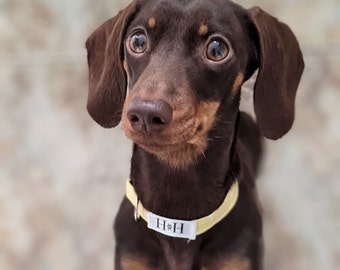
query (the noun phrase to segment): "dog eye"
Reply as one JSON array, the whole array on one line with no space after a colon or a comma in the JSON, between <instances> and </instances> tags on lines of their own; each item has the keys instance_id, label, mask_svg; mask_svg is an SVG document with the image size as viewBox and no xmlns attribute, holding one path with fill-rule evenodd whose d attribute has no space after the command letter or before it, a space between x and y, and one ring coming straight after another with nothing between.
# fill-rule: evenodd
<instances>
[{"instance_id":1,"label":"dog eye","mask_svg":"<svg viewBox=\"0 0 340 270\"><path fill-rule=\"evenodd\" d=\"M136 33L131 36L129 44L130 48L131 49L133 53L140 54L144 53L146 51L147 47L147 38L145 34L143 33Z\"/></svg>"},{"instance_id":2,"label":"dog eye","mask_svg":"<svg viewBox=\"0 0 340 270\"><path fill-rule=\"evenodd\" d=\"M228 46L222 41L216 40L214 40L207 45L206 54L208 59L213 61L218 62L223 60L228 56L229 52Z\"/></svg>"}]
</instances>

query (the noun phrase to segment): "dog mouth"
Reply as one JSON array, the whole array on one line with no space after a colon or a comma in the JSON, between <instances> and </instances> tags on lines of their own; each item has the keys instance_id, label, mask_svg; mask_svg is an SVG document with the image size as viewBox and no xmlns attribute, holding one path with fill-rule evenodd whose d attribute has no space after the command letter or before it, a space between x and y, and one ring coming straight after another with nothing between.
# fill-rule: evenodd
<instances>
[{"instance_id":1,"label":"dog mouth","mask_svg":"<svg viewBox=\"0 0 340 270\"><path fill-rule=\"evenodd\" d=\"M207 134L198 126L184 132L172 133L171 135L164 132L164 134L154 135L149 136L142 134L133 134L126 132L127 137L147 152L155 155L158 159L160 161L173 169L184 169L188 166L197 162L200 155L203 155L204 151L207 147L208 143Z\"/></svg>"},{"instance_id":2,"label":"dog mouth","mask_svg":"<svg viewBox=\"0 0 340 270\"><path fill-rule=\"evenodd\" d=\"M189 123L178 128L173 127L175 126L170 126L163 132L159 134L147 134L139 132L134 131L133 129L125 128L124 129L126 136L130 139L135 143L147 151L153 153L175 150L191 144L194 145L194 142L198 140L199 137L202 137L201 130L202 130L201 125L197 126L193 123ZM170 132L170 130L175 131L177 132Z\"/></svg>"},{"instance_id":3,"label":"dog mouth","mask_svg":"<svg viewBox=\"0 0 340 270\"><path fill-rule=\"evenodd\" d=\"M204 152L208 146L208 136L209 132L213 127L216 121L216 114L219 106L219 102L202 102L196 106L198 107L188 106L181 106L181 109L174 108L172 121L161 132L153 133L149 133L135 126L123 111L122 123L124 131L127 137L147 152L156 155L158 159L164 162L173 168L183 168L197 161L199 156L204 154Z\"/></svg>"}]
</instances>

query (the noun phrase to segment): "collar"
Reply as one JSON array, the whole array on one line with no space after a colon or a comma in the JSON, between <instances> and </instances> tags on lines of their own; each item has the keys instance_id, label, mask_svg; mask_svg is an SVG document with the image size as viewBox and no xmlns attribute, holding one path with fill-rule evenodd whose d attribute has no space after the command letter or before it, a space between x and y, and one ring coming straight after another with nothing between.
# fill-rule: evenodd
<instances>
[{"instance_id":1,"label":"collar","mask_svg":"<svg viewBox=\"0 0 340 270\"><path fill-rule=\"evenodd\" d=\"M135 190L130 180L128 180L126 184L126 196L135 208L135 220L137 221L140 217L146 221L149 229L151 229L168 236L183 238L191 240L195 240L197 236L206 232L218 223L231 212L237 201L239 194L239 185L237 180L234 181L223 202L214 212L207 216L194 220L189 221L185 220L170 219L165 217L159 216L145 209L141 202L139 200Z\"/></svg>"}]
</instances>

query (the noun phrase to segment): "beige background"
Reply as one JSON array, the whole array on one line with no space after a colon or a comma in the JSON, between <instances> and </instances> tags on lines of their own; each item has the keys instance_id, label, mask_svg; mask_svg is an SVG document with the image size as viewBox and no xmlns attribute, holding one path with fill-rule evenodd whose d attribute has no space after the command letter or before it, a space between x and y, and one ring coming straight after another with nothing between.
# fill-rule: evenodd
<instances>
[{"instance_id":1,"label":"beige background","mask_svg":"<svg viewBox=\"0 0 340 270\"><path fill-rule=\"evenodd\" d=\"M61 270L112 269L114 243L111 228L112 221L123 194L125 180L128 176L131 144L124 136L121 128L106 130L99 127L89 117L85 109L87 90L87 69L84 43L88 35L100 24L126 5L128 1L88 0L0 0L0 269L41 270ZM306 68L297 98L297 115L294 127L286 137L276 142L268 141L266 146L267 152L258 186L265 212L265 218L266 270L339 270L340 260L340 118L340 0L261 0L255 1L236 1L248 7L258 5L290 25L300 41L304 53ZM251 102L246 94L246 107Z\"/></svg>"}]
</instances>

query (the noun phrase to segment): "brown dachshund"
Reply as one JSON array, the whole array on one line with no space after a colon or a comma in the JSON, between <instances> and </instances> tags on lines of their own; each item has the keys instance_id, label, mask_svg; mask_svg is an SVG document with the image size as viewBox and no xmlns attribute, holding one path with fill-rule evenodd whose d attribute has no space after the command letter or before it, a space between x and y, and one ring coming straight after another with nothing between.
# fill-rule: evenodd
<instances>
[{"instance_id":1,"label":"brown dachshund","mask_svg":"<svg viewBox=\"0 0 340 270\"><path fill-rule=\"evenodd\" d=\"M246 9L228 0L136 0L98 28L87 41L89 72L89 91L87 108L94 120L106 128L115 127L121 120L126 134L134 143L130 179L127 184L126 197L122 203L114 225L116 241L115 269L143 270L148 269L187 270L191 269L234 270L262 269L262 225L254 180L257 174L261 150L261 133L266 137L274 140L280 138L291 128L294 118L294 104L296 92L304 66L302 55L297 40L289 27L257 7ZM258 69L258 74L254 88L254 104L257 122L239 111L241 85Z\"/></svg>"}]
</instances>

